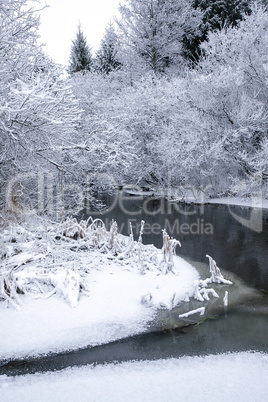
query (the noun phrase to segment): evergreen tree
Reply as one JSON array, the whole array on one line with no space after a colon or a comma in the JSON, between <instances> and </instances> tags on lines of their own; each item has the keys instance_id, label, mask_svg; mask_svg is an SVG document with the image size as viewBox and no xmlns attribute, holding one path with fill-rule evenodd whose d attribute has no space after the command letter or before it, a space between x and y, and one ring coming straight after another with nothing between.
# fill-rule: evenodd
<instances>
[{"instance_id":1,"label":"evergreen tree","mask_svg":"<svg viewBox=\"0 0 268 402\"><path fill-rule=\"evenodd\" d=\"M100 49L96 52L95 67L96 71L107 74L120 68L121 63L119 61L117 57L118 49L117 51L118 43L118 39L113 25L110 23L106 30L104 37L101 42Z\"/></svg>"},{"instance_id":2,"label":"evergreen tree","mask_svg":"<svg viewBox=\"0 0 268 402\"><path fill-rule=\"evenodd\" d=\"M207 28L211 31L214 31L218 29L222 29L224 27L236 27L243 18L245 14L249 15L251 11L250 6L251 0L194 0L194 8L198 7L204 12L203 21L204 24L207 24Z\"/></svg>"},{"instance_id":3,"label":"evergreen tree","mask_svg":"<svg viewBox=\"0 0 268 402\"><path fill-rule=\"evenodd\" d=\"M199 61L200 53L200 44L205 41L207 41L208 35L210 31L214 32L224 28L237 26L239 22L243 20L245 15L250 15L251 11L250 5L252 1L250 0L193 0L193 8L201 10L203 14L202 22L200 26L200 33L197 35L189 33L184 36L183 43L183 53L185 57L195 62Z\"/></svg>"},{"instance_id":4,"label":"evergreen tree","mask_svg":"<svg viewBox=\"0 0 268 402\"><path fill-rule=\"evenodd\" d=\"M78 29L76 34L76 38L72 41L71 53L70 58L69 73L72 74L81 71L90 71L92 67L92 60L91 49L88 47L86 39L81 29L81 26L79 22Z\"/></svg>"}]
</instances>

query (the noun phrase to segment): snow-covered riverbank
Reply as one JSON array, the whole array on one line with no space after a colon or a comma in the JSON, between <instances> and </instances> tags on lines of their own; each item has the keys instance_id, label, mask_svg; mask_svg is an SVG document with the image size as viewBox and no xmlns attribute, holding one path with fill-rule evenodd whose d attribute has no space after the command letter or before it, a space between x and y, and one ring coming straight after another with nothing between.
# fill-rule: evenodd
<instances>
[{"instance_id":1,"label":"snow-covered riverbank","mask_svg":"<svg viewBox=\"0 0 268 402\"><path fill-rule=\"evenodd\" d=\"M194 297L200 300L214 295L205 288L207 284L199 280L199 275L195 268L181 258L173 255L177 242L164 232L164 245L161 251L150 245L143 245L141 239L142 233L137 241L117 234L115 225L108 233L99 219L97 222L79 225L76 221L68 221L61 225L42 225L31 231L15 224L1 235L2 245L0 311L1 318L0 337L0 360L6 360L27 357L50 352L56 352L105 343L146 331L158 308L171 309L179 303Z\"/></svg>"},{"instance_id":2,"label":"snow-covered riverbank","mask_svg":"<svg viewBox=\"0 0 268 402\"><path fill-rule=\"evenodd\" d=\"M181 302L186 305L184 312L188 317L187 303L191 297L200 302L200 308L188 314L204 315L204 309L202 302L218 296L214 289L208 286L211 282L229 284L222 276L213 260L209 257L211 277L205 280L199 279L199 274L193 266L173 253L180 242L171 238L163 230L163 249L158 251L153 245L142 245L142 228L137 242L131 234L128 238L117 233L116 222L108 232L102 221L98 220L78 223L74 218L58 225L49 223L36 225L30 230L18 225L12 225L2 233L2 255L0 277L0 313L1 317L0 338L0 357L2 361L79 348L106 343L139 333L146 332L158 309L170 310Z\"/></svg>"},{"instance_id":3,"label":"snow-covered riverbank","mask_svg":"<svg viewBox=\"0 0 268 402\"><path fill-rule=\"evenodd\" d=\"M260 194L256 196L251 198L235 197L233 196L227 197L211 198L199 193L198 195L194 195L191 193L189 193L185 196L177 197L176 195L168 196L167 197L168 200L173 203L177 203L184 202L182 203L205 204L209 204L228 205L229 207L236 206L255 208L259 209L259 208L268 210L268 200L262 197Z\"/></svg>"},{"instance_id":4,"label":"snow-covered riverbank","mask_svg":"<svg viewBox=\"0 0 268 402\"><path fill-rule=\"evenodd\" d=\"M187 357L176 359L136 362L130 362L119 364L112 364L101 366L88 366L69 369L58 372L13 377L0 376L0 393L2 402L24 401L65 402L77 400L82 401L157 401L161 402L166 401L219 401L255 402L264 400L268 392L268 354L244 352L242 353L201 357Z\"/></svg>"},{"instance_id":5,"label":"snow-covered riverbank","mask_svg":"<svg viewBox=\"0 0 268 402\"><path fill-rule=\"evenodd\" d=\"M246 199L239 197L225 197L223 198L216 198L208 199L207 202L209 204L219 204L233 206L240 206L253 208L257 208L268 209L268 200L266 199L256 197L255 199Z\"/></svg>"},{"instance_id":6,"label":"snow-covered riverbank","mask_svg":"<svg viewBox=\"0 0 268 402\"><path fill-rule=\"evenodd\" d=\"M166 275L156 275L151 271L142 276L139 271L118 262L110 261L99 253L89 252L82 255L79 261L90 271L87 278L89 295L81 295L78 305L73 308L59 294L47 299L35 299L31 296L21 296L22 305L18 311L12 306L6 309L4 302L0 304L1 325L0 330L0 359L18 358L42 353L55 352L111 342L111 341L144 332L155 315L157 306L164 305L168 308L174 293L176 293L177 301L183 300L187 288L192 296L193 291L193 282L199 277L194 268L179 257L175 257L175 265L179 273L178 277L171 273ZM152 296L152 305L148 306L142 303L142 298L150 292Z\"/></svg>"}]
</instances>

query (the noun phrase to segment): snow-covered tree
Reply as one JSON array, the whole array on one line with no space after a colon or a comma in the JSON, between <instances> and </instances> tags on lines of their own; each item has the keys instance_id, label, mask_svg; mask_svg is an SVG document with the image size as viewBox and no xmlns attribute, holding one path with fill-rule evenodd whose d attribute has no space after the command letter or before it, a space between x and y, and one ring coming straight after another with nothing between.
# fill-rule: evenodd
<instances>
[{"instance_id":1,"label":"snow-covered tree","mask_svg":"<svg viewBox=\"0 0 268 402\"><path fill-rule=\"evenodd\" d=\"M69 71L70 74L81 71L83 72L92 70L92 59L91 50L87 44L87 41L81 29L81 25L79 23L75 39L72 42L70 58Z\"/></svg>"},{"instance_id":2,"label":"snow-covered tree","mask_svg":"<svg viewBox=\"0 0 268 402\"><path fill-rule=\"evenodd\" d=\"M101 46L96 53L95 64L95 68L97 72L108 74L113 71L119 69L121 64L118 59L118 38L112 23L110 23L106 29L105 34L101 42Z\"/></svg>"},{"instance_id":3,"label":"snow-covered tree","mask_svg":"<svg viewBox=\"0 0 268 402\"><path fill-rule=\"evenodd\" d=\"M233 27L238 26L239 22L243 20L245 15L249 15L251 12L251 6L252 0L200 0L194 0L194 7L199 8L204 12L203 17L203 24L207 24L208 31L214 31L220 29L228 27Z\"/></svg>"},{"instance_id":4,"label":"snow-covered tree","mask_svg":"<svg viewBox=\"0 0 268 402\"><path fill-rule=\"evenodd\" d=\"M208 43L203 44L206 56L202 60L199 67L180 78L165 79L161 78L144 77L139 81L134 81L131 88L125 88L118 92L113 102L112 114L121 130L126 130L131 133L135 142L138 159L135 170L137 182L141 178L166 185L169 178L175 186L194 186L196 190L207 187L206 193L213 195L224 194L238 181L246 179L250 182L258 171L265 180L268 170L267 159L267 81L267 13L262 7L252 7L252 14L241 21L239 27L230 27L210 34Z\"/></svg>"},{"instance_id":5,"label":"snow-covered tree","mask_svg":"<svg viewBox=\"0 0 268 402\"><path fill-rule=\"evenodd\" d=\"M211 132L207 139L207 143L213 144L222 150L218 155L219 168L224 163L225 176L235 180L243 178L252 178L257 172L267 179L267 155L266 157L268 136L268 103L267 92L268 75L267 62L268 48L267 11L262 7L255 4L252 8L252 14L243 20L238 27L232 27L209 34L208 43L203 44L206 56L200 63L200 69L193 73L193 80L189 98L194 106L200 113L200 118L206 120Z\"/></svg>"},{"instance_id":6,"label":"snow-covered tree","mask_svg":"<svg viewBox=\"0 0 268 402\"><path fill-rule=\"evenodd\" d=\"M197 31L197 27L200 21L200 13L192 9L190 2L186 2L182 0L172 1L174 0L127 0L118 7L121 14L121 19L118 23L120 28L125 46L132 49L136 58L142 59L147 69L156 73L162 72L171 65L177 63L181 59L183 34L186 30Z\"/></svg>"},{"instance_id":7,"label":"snow-covered tree","mask_svg":"<svg viewBox=\"0 0 268 402\"><path fill-rule=\"evenodd\" d=\"M0 69L1 73L0 90L1 99L0 108L0 145L1 149L0 164L1 207L3 206L4 196L7 182L16 174L37 170L49 170L53 167L57 167L60 172L63 166L63 154L57 152L57 148L67 141L74 132L80 113L69 83L62 78L62 70L47 58L43 53L41 47L37 44L39 19L36 7L40 1L15 0L17 1L0 1Z\"/></svg>"},{"instance_id":8,"label":"snow-covered tree","mask_svg":"<svg viewBox=\"0 0 268 402\"><path fill-rule=\"evenodd\" d=\"M133 173L138 156L135 142L131 131L120 122L123 117L123 111L117 107L118 101L120 104L122 85L119 79L118 81L113 73L106 75L94 73L84 75L76 74L72 77L72 85L83 112L80 128L77 134L79 138L79 143L84 145L77 150L76 156L72 154L73 158L80 161L77 167L78 176L86 178L90 185L96 186L112 187L127 182Z\"/></svg>"}]
</instances>

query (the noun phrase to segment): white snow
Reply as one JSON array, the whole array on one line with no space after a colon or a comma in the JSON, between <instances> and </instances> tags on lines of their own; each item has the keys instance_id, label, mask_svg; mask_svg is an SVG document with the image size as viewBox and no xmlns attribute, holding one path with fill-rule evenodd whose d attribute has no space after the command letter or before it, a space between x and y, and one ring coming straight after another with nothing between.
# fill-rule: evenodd
<instances>
[{"instance_id":1,"label":"white snow","mask_svg":"<svg viewBox=\"0 0 268 402\"><path fill-rule=\"evenodd\" d=\"M2 271L2 294L6 295L3 282L23 290L25 294L15 294L14 299L17 305L17 310L8 300L0 302L1 325L0 330L0 360L19 358L51 352L56 352L105 343L145 331L159 308L170 309L187 297L194 295L194 282L200 277L194 267L176 255L167 263L173 267L164 274L161 267L165 261L162 251L150 246L145 246L140 243L132 242L115 233L115 227L110 234L98 226L91 237L86 237L77 241L65 238L53 243L53 236L46 233L46 241L42 243L42 236L38 233L39 242L34 241L20 238L17 228L14 232L16 239L15 245L21 252L4 260ZM119 253L105 252L107 245L115 249L125 248ZM77 226L81 234L85 227ZM94 247L88 244L94 239ZM141 272L141 259L144 268ZM51 233L56 233L54 228ZM7 243L10 248L12 243Z\"/></svg>"},{"instance_id":2,"label":"white snow","mask_svg":"<svg viewBox=\"0 0 268 402\"><path fill-rule=\"evenodd\" d=\"M249 199L238 197L223 197L219 198L213 198L205 200L210 204L220 204L232 206L244 206L248 207L259 208L268 209L268 200L264 198L259 199L258 197L255 201L255 199Z\"/></svg>"},{"instance_id":3,"label":"white snow","mask_svg":"<svg viewBox=\"0 0 268 402\"><path fill-rule=\"evenodd\" d=\"M172 198L168 201L172 203L187 202L201 204L211 204L228 205L229 207L236 206L248 207L257 208L268 209L268 199L261 197L244 198L239 196L235 197L234 196L226 197L211 198L202 195L202 197L194 196L192 194L188 194L184 196Z\"/></svg>"},{"instance_id":4,"label":"white snow","mask_svg":"<svg viewBox=\"0 0 268 402\"><path fill-rule=\"evenodd\" d=\"M254 402L263 401L268 393L268 354L244 352L224 355L213 355L202 357L185 357L178 359L172 359L152 361L130 362L100 366L88 366L63 370L64 371L14 377L0 376L0 386L1 402L11 402L15 401L26 402L32 402L88 401L107 402L112 401L121 402L139 401L172 402L182 401L186 402L211 401L224 402L228 401L245 402Z\"/></svg>"},{"instance_id":5,"label":"white snow","mask_svg":"<svg viewBox=\"0 0 268 402\"><path fill-rule=\"evenodd\" d=\"M225 291L225 294L223 299L224 305L226 308L228 305L228 291Z\"/></svg>"},{"instance_id":6,"label":"white snow","mask_svg":"<svg viewBox=\"0 0 268 402\"><path fill-rule=\"evenodd\" d=\"M138 271L127 270L125 266L114 263L108 264L102 263L95 257L96 269L90 272L88 278L90 292L88 296L82 295L77 306L73 308L60 297L56 295L48 299L34 299L29 296L21 296L22 306L19 310L4 307L4 303L0 303L1 324L0 331L0 359L45 353L49 351L55 351L71 349L104 343L145 331L149 323L153 318L156 312L156 307L170 306L174 292L178 301L184 299L186 287L191 289L193 283L198 275L194 268L179 257L174 258L180 273L177 277L170 273L163 275L156 275L150 272L142 276ZM142 297L150 292L151 296L151 308L141 303ZM86 257L94 261L94 253L88 253Z\"/></svg>"}]
</instances>

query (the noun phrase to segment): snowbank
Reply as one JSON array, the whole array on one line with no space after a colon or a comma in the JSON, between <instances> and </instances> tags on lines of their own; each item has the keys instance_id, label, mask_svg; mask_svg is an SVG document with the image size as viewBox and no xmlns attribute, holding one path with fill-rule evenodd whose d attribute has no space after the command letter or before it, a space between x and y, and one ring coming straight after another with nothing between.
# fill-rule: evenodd
<instances>
[{"instance_id":1,"label":"snowbank","mask_svg":"<svg viewBox=\"0 0 268 402\"><path fill-rule=\"evenodd\" d=\"M64 370L60 372L30 375L15 377L0 376L0 390L2 402L25 401L29 402L34 401L83 401L169 401L221 401L252 402L262 401L268 393L268 354L244 352L242 353L201 357L186 357L179 359L174 359L113 364L102 366L88 366Z\"/></svg>"},{"instance_id":2,"label":"snowbank","mask_svg":"<svg viewBox=\"0 0 268 402\"><path fill-rule=\"evenodd\" d=\"M175 254L175 248L181 244L171 237L163 229L163 247L160 251L152 245L142 245L142 239L144 222L142 221L138 242L134 240L132 231L129 238L117 233L117 226L115 221L108 232L100 219L79 222L69 219L61 224L30 230L17 226L2 233L3 251L0 269L0 313L1 317L0 336L0 361L22 358L53 352L72 350L89 346L95 346L147 331L150 324L156 315L158 309L171 310L180 303L188 302L192 298L202 302L219 297L215 290L207 287L212 283L229 285L233 283L224 279L214 260L208 255L211 278L202 280L194 267ZM181 318L201 312L205 313L205 307L200 306L201 310L188 312L186 303L186 312Z\"/></svg>"},{"instance_id":3,"label":"snowbank","mask_svg":"<svg viewBox=\"0 0 268 402\"><path fill-rule=\"evenodd\" d=\"M176 190L172 191L171 189L167 198L168 198L169 202L174 203L178 203L183 202L197 204L211 204L228 205L229 207L234 206L238 206L254 208L268 209L268 199L264 198L261 193L254 194L251 198L249 197L235 196L211 198L206 195L202 193L191 191L186 192L184 195L178 195ZM162 192L159 196L163 195Z\"/></svg>"},{"instance_id":4,"label":"snowbank","mask_svg":"<svg viewBox=\"0 0 268 402\"><path fill-rule=\"evenodd\" d=\"M246 207L259 208L268 209L268 200L263 198L264 199L251 200L250 198L249 200L239 197L224 197L220 198L216 198L208 199L207 202L209 204L220 204L232 206L241 206Z\"/></svg>"},{"instance_id":5,"label":"snowbank","mask_svg":"<svg viewBox=\"0 0 268 402\"><path fill-rule=\"evenodd\" d=\"M195 268L173 253L178 242L163 232L164 244L162 251L151 245L142 245L142 230L137 242L131 237L127 238L118 234L114 224L109 233L100 221L79 224L72 219L59 226L53 225L42 230L32 231L16 226L11 231L4 231L2 238L4 250L0 272L0 313L1 317L0 336L0 360L20 358L51 352L57 352L105 343L146 331L158 308L171 309L187 297L193 296L198 286L199 276Z\"/></svg>"},{"instance_id":6,"label":"snowbank","mask_svg":"<svg viewBox=\"0 0 268 402\"><path fill-rule=\"evenodd\" d=\"M184 298L186 288L191 289L198 275L194 268L178 257L174 258L180 274L176 276L171 273L164 276L149 272L145 275L141 275L138 271L132 271L126 266L111 262L103 261L104 257L92 252L84 254L83 259L85 266L95 266L88 275L89 296L81 296L77 306L73 308L60 297L56 295L48 299L34 299L29 296L21 297L23 304L19 310L12 308L5 308L4 303L0 303L1 326L0 331L0 360L71 349L104 343L146 331L149 323L155 315L157 306L170 305L172 296L176 292L178 302ZM150 307L141 303L142 297L150 293L154 304Z\"/></svg>"}]
</instances>

